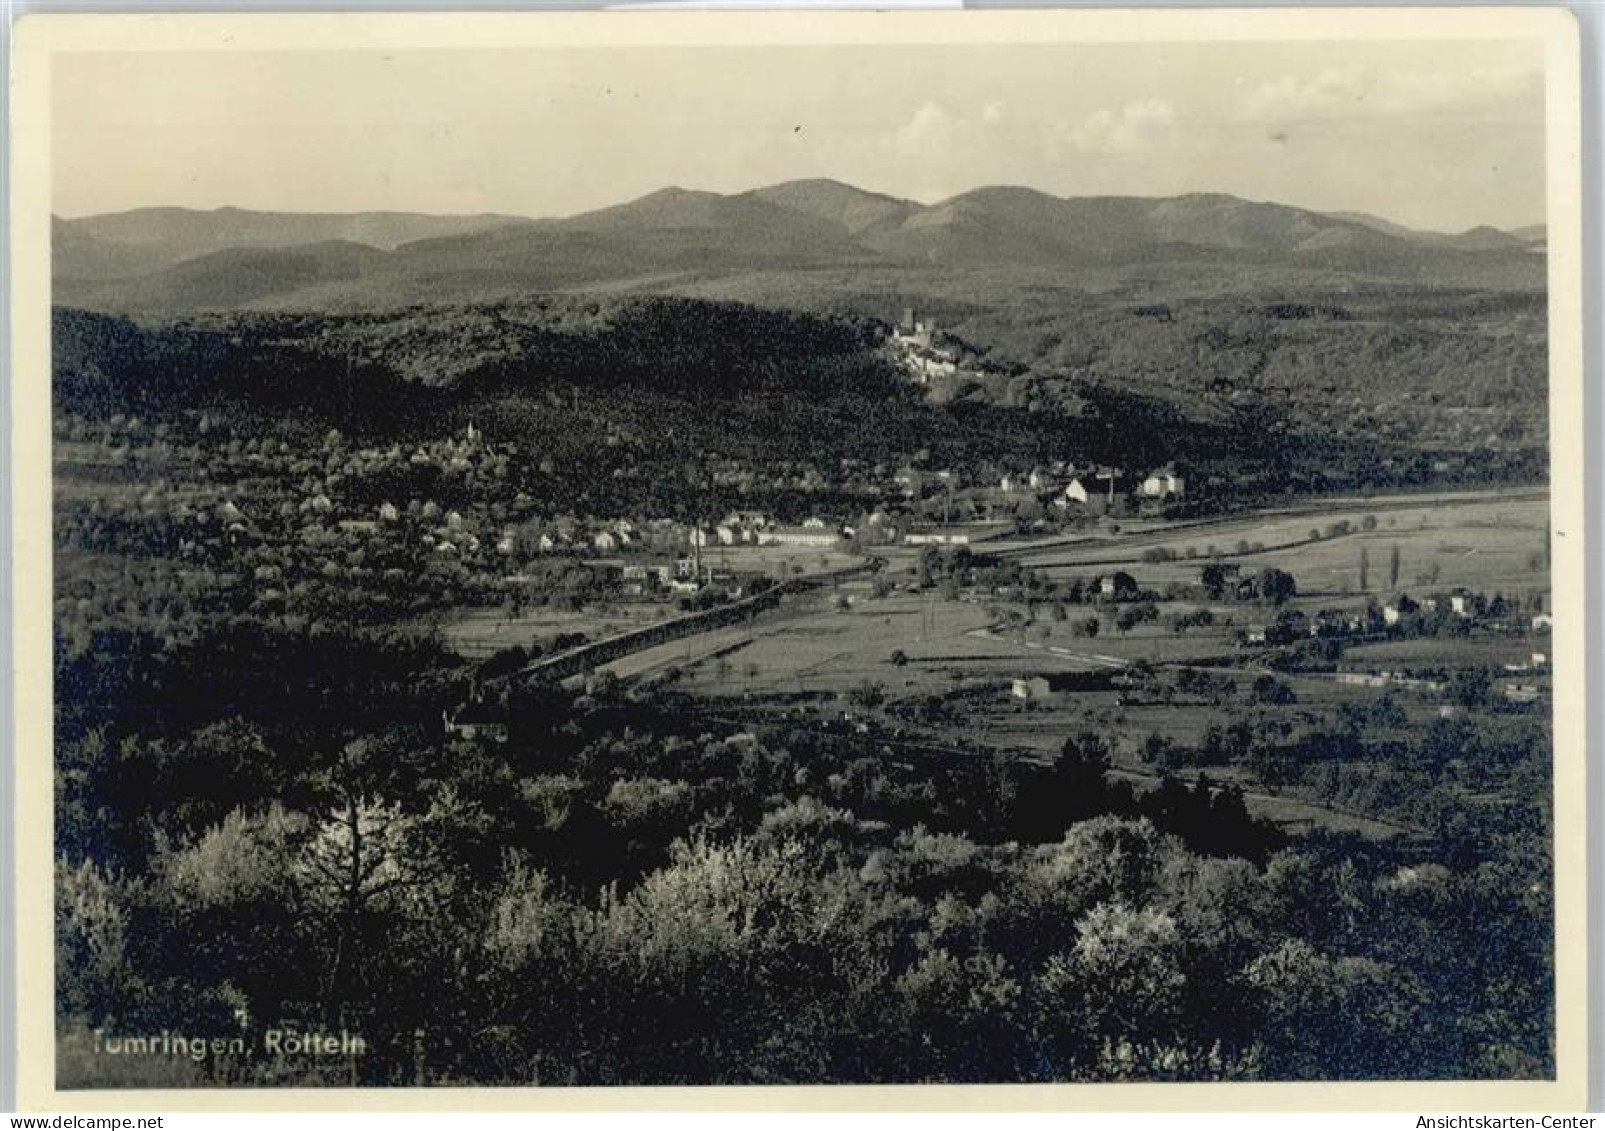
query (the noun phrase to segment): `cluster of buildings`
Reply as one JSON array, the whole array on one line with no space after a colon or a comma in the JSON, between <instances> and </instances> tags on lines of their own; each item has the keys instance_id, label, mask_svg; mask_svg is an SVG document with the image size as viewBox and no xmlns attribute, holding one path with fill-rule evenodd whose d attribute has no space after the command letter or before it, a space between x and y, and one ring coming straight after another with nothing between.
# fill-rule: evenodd
<instances>
[{"instance_id":1,"label":"cluster of buildings","mask_svg":"<svg viewBox=\"0 0 1605 1131\"><path fill-rule=\"evenodd\" d=\"M917 383L926 384L934 377L952 376L960 372L960 355L956 345L941 336L934 321L920 317L913 308L905 308L891 335L890 343L895 360Z\"/></svg>"},{"instance_id":2,"label":"cluster of buildings","mask_svg":"<svg viewBox=\"0 0 1605 1131\"><path fill-rule=\"evenodd\" d=\"M1548 631L1552 626L1552 617L1545 612L1524 616L1500 595L1492 597L1462 587L1441 595L1424 597L1418 601L1405 594L1381 606L1379 612L1382 624L1388 627L1407 625L1413 621L1446 618L1476 623L1483 627L1501 631Z\"/></svg>"},{"instance_id":3,"label":"cluster of buildings","mask_svg":"<svg viewBox=\"0 0 1605 1131\"><path fill-rule=\"evenodd\" d=\"M955 511L966 519L1013 517L1024 504L1036 504L1044 514L1056 512L1065 517L1105 513L1125 504L1138 511L1158 511L1187 497L1187 482L1172 463L1140 474L1109 466L1082 466L1070 461L1057 461L1023 470L1002 469L987 477L966 475L954 469L928 470L905 467L893 473L890 485L909 503L933 500L945 510Z\"/></svg>"}]
</instances>

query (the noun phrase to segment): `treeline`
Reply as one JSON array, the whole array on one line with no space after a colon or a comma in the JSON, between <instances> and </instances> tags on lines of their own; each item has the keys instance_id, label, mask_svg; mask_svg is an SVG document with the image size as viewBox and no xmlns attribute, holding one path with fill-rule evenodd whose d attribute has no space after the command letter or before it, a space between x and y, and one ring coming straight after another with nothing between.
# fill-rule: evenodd
<instances>
[{"instance_id":1,"label":"treeline","mask_svg":"<svg viewBox=\"0 0 1605 1131\"><path fill-rule=\"evenodd\" d=\"M54 323L54 392L60 411L96 417L135 412L160 417L203 411L243 435L303 423L308 434L334 425L360 441L425 440L474 421L492 437L514 438L552 466L594 468L591 489L601 489L616 469L628 474L618 491L634 497L664 489L664 475L638 470L643 454L697 453L763 468L781 462L811 462L828 472L842 461L895 464L921 453L931 466L971 467L1000 461L1023 465L1069 458L1138 469L1177 459L1192 466L1199 486L1220 480L1198 506L1364 484L1401 486L1433 481L1435 462L1363 431L1341 438L1269 420L1265 405L1238 405L1225 414L1196 411L1135 388L1132 378L1076 377L1075 411L972 399L932 405L875 348L883 328L869 320L765 310L738 304L664 298L590 299L575 297L346 315L222 314L144 322L57 308ZM1488 476L1489 468L1467 466L1465 474ZM1507 470L1519 478L1533 470L1525 464Z\"/></svg>"},{"instance_id":2,"label":"treeline","mask_svg":"<svg viewBox=\"0 0 1605 1131\"><path fill-rule=\"evenodd\" d=\"M1237 409L1266 412L1296 428L1313 424L1327 437L1364 440L1367 436L1449 450L1487 443L1541 448L1547 442L1546 296L1540 291L1493 292L1402 284L1359 285L1323 293L1303 281L1296 289L1297 303L1276 299L1287 291L1268 281L1249 293L1178 296L1165 303L1132 304L1129 293L1053 306L996 301L986 311L972 312L951 328L998 359L1026 364L1040 373L1073 375L1077 381L1103 381L1174 403L1191 416Z\"/></svg>"}]
</instances>

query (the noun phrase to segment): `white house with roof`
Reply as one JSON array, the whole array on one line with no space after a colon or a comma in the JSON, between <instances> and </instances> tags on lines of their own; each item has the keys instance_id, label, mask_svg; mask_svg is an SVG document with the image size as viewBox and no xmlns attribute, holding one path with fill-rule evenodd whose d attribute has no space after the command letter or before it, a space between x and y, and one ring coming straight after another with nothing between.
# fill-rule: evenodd
<instances>
[{"instance_id":1,"label":"white house with roof","mask_svg":"<svg viewBox=\"0 0 1605 1131\"><path fill-rule=\"evenodd\" d=\"M1160 499L1170 496L1180 497L1184 495L1184 480L1172 470L1167 469L1151 473L1141 482L1139 490L1144 497Z\"/></svg>"}]
</instances>

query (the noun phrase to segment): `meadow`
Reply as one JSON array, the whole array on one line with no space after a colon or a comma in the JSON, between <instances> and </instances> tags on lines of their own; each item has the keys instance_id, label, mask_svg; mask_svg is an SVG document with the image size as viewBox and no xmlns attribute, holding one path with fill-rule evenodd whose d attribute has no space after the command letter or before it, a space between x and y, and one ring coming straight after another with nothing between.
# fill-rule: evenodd
<instances>
[{"instance_id":1,"label":"meadow","mask_svg":"<svg viewBox=\"0 0 1605 1131\"><path fill-rule=\"evenodd\" d=\"M1056 578L1089 574L1103 568L1124 568L1150 587L1197 579L1199 567L1214 555L1246 569L1281 568L1296 575L1301 592L1353 596L1389 593L1389 562L1394 546L1400 555L1399 589L1423 591L1460 587L1522 595L1547 589L1548 497L1524 495L1499 500L1485 496L1402 505L1392 500L1357 501L1312 513L1248 515L1191 527L1018 554L1020 562ZM1157 550L1176 555L1172 561L1144 561L1144 553ZM1359 584L1362 550L1369 559L1368 585Z\"/></svg>"}]
</instances>

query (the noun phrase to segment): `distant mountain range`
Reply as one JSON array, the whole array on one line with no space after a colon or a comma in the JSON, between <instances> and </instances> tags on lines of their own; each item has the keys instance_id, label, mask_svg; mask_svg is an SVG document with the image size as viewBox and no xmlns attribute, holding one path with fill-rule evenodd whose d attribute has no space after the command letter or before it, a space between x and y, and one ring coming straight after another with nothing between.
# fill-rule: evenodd
<instances>
[{"instance_id":1,"label":"distant mountain range","mask_svg":"<svg viewBox=\"0 0 1605 1131\"><path fill-rule=\"evenodd\" d=\"M503 215L437 216L407 213L306 214L160 208L53 222L55 303L131 313L193 310L370 308L547 291L626 288L671 290L688 282L759 274L858 271L951 275L968 271L1061 273L1173 263L1276 268L1459 285L1542 287L1543 227L1508 232L1482 226L1457 235L1417 231L1362 213L1329 214L1221 194L1197 194L1166 198L1104 197L1062 198L1022 187L986 187L926 206L828 180L800 180L733 195L668 188L620 205L563 219L535 220Z\"/></svg>"}]
</instances>

